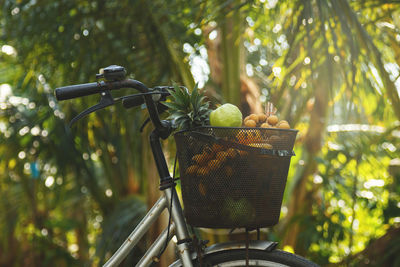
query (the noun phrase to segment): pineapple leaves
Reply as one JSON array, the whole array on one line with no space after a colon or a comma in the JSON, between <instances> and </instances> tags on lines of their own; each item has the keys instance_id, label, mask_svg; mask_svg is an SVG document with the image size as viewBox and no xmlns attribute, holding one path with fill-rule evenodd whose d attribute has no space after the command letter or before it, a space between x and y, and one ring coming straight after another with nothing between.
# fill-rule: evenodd
<instances>
[{"instance_id":1,"label":"pineapple leaves","mask_svg":"<svg viewBox=\"0 0 400 267\"><path fill-rule=\"evenodd\" d=\"M209 114L211 111L209 108L209 102L204 100L207 98L203 95L203 92L199 91L197 83L191 93L185 88L174 84L174 89L169 91L173 99L171 102L166 102L165 104L169 109L170 114L169 119L173 120L176 127L181 130L189 130L196 127L207 125L209 124Z\"/></svg>"}]
</instances>

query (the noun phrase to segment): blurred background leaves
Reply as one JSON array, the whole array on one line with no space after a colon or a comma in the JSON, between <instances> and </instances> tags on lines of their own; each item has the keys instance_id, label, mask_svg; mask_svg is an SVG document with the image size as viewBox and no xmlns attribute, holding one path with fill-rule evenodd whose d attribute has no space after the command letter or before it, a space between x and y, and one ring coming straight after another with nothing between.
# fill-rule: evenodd
<instances>
[{"instance_id":1,"label":"blurred background leaves","mask_svg":"<svg viewBox=\"0 0 400 267\"><path fill-rule=\"evenodd\" d=\"M392 266L399 263L399 250L400 196L399 146L400 130L400 6L397 1L356 1L346 0L246 1L242 0L218 1L92 1L74 0L48 1L0 0L0 229L0 265L5 266L89 266L101 264L119 245L144 212L158 197L158 180L147 142L148 126L143 135L138 131L146 115L140 109L125 110L117 106L89 116L69 130L68 121L80 111L98 101L96 95L58 104L52 93L57 86L95 81L95 75L101 67L116 64L126 67L130 76L150 86L178 83L192 88L195 82L204 87L213 103L229 102L239 105L244 115L261 112L266 101L272 101L277 107L281 118L285 118L299 133L289 175L280 224L271 229L263 229L263 236L280 241L281 247L307 257L324 266L342 265L355 266L367 265ZM159 222L125 264L133 263L166 220ZM174 152L172 140L168 140L166 156L172 163ZM213 242L222 238L206 235Z\"/></svg>"}]
</instances>

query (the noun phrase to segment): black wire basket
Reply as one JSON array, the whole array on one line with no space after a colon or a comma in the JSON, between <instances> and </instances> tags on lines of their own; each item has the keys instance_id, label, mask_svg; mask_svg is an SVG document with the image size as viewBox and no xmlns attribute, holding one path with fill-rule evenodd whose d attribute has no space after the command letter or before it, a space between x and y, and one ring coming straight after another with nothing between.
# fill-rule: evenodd
<instances>
[{"instance_id":1,"label":"black wire basket","mask_svg":"<svg viewBox=\"0 0 400 267\"><path fill-rule=\"evenodd\" d=\"M188 224L198 227L215 228L244 228L251 229L272 226L278 223L284 190L291 158L297 130L270 128L241 128L219 127L201 127L194 130L178 132L174 135L177 147L177 155L179 163L184 209L184 213Z\"/></svg>"}]
</instances>

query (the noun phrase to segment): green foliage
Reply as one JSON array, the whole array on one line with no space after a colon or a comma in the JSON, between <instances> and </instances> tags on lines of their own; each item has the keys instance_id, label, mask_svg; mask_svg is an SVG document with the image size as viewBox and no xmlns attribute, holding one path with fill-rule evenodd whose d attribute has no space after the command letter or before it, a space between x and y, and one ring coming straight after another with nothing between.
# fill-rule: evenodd
<instances>
[{"instance_id":1,"label":"green foliage","mask_svg":"<svg viewBox=\"0 0 400 267\"><path fill-rule=\"evenodd\" d=\"M54 87L93 81L99 68L112 64L123 65L140 80L150 84L166 84L172 79L189 86L193 84L182 50L176 48L177 40L194 42L200 38L186 29L189 14L176 16L188 4L183 2L171 3L170 9L163 7L164 1L153 2L129 1L115 3L100 1L43 1L39 2L19 1L2 1L0 15L0 48L6 45L14 49L15 53L0 53L0 85L6 83L12 87L11 98L2 100L0 112L1 130L0 196L5 200L0 204L2 208L0 229L8 234L0 238L0 256L0 265L20 265L39 266L43 256L51 246L36 246L31 233L26 231L28 225L36 235L48 240L47 244L56 244L57 248L76 259L79 265L89 264L94 255L95 236L101 232L99 223L92 219L100 216L107 217L121 198L131 194L145 194L146 188L150 162L146 138L142 139L139 130L144 114L137 110L133 112L117 107L92 115L76 124L75 128L68 129L67 122L83 109L96 103L99 97L89 97L59 104L53 96ZM24 262L21 256L27 253L34 255ZM15 220L6 219L12 214ZM59 261L53 258L53 263Z\"/></svg>"},{"instance_id":2,"label":"green foliage","mask_svg":"<svg viewBox=\"0 0 400 267\"><path fill-rule=\"evenodd\" d=\"M194 86L189 64L206 49L207 30L218 32L215 42L223 37L225 53L221 67L232 75L224 79L239 80L237 67L243 69L261 89L262 101L271 100L279 108L280 116L300 131L292 164L284 204L286 209L303 170L309 163L317 165L316 171L307 177L307 196L311 199L310 212L289 219L291 223L299 222L305 226L298 237L308 257L321 264L336 262L349 265L359 263L355 257L388 230L398 227L400 192L399 178L387 172L389 161L399 157L399 54L399 5L394 1L205 1L68 1L5 1L0 2L0 77L1 95L11 86L11 96L0 101L0 233L0 265L12 266L95 265L104 260L116 247L136 223L144 211L144 204L133 198L132 194L149 195L147 176L152 169L148 148L138 130L145 114L139 110L128 111L116 106L85 118L72 129L67 128L68 121L83 109L98 102L98 97L87 97L66 103L58 103L52 94L56 86L94 81L98 68L113 64L125 66L132 77L151 85L166 84L173 80L190 88ZM169 107L180 111L175 117L183 128L196 126L208 117L208 105L200 105L204 100L196 88L190 95L178 88L174 93L181 101L167 103ZM323 148L310 156L303 142L314 114L325 124L320 143ZM242 29L244 50L238 49L242 43L229 43L228 19ZM393 239L382 259L399 255L398 239ZM282 233L291 231L290 227L280 231L280 224L273 233L275 241L282 238ZM130 260L134 260L144 249L141 244ZM184 43L193 48L193 52L184 52ZM216 83L210 75L207 86ZM222 88L216 88L216 96Z\"/></svg>"},{"instance_id":3,"label":"green foliage","mask_svg":"<svg viewBox=\"0 0 400 267\"><path fill-rule=\"evenodd\" d=\"M97 248L97 253L100 259L100 264L104 264L106 256L115 252L133 230L147 211L146 207L142 201L136 198L130 197L120 201L110 215L104 219L103 226L102 225L103 230L98 242ZM127 259L123 261L123 266L131 266L136 263L137 259L145 253L145 242L141 242L130 254Z\"/></svg>"}]
</instances>

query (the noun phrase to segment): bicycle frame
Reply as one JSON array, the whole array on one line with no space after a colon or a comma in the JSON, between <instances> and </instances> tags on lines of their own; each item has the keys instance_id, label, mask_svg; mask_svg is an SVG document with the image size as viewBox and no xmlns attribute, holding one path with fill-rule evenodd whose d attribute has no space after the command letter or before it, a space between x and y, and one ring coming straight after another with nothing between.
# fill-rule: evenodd
<instances>
[{"instance_id":1,"label":"bicycle frame","mask_svg":"<svg viewBox=\"0 0 400 267\"><path fill-rule=\"evenodd\" d=\"M136 266L149 266L153 261L155 257L158 257L160 252L165 244L167 237L168 238L168 243L172 237L176 234L178 240L188 240L189 236L183 215L181 206L174 187L165 189L163 194L149 211L146 215L132 232L121 246L109 260L102 266L106 267L117 266L127 256L130 251L139 241L164 210L165 209L169 208L169 203L173 202L172 210L170 210L173 223L171 223L168 236L168 229L165 229L158 237L146 252L142 259L138 262ZM184 266L192 266L188 242L183 242L177 245L178 250L181 261L184 263Z\"/></svg>"},{"instance_id":2,"label":"bicycle frame","mask_svg":"<svg viewBox=\"0 0 400 267\"><path fill-rule=\"evenodd\" d=\"M164 210L169 208L168 205L172 199L173 203L172 208L172 217L173 221L169 227L169 232L166 228L148 249L136 266L149 266L159 254L165 244L167 237L169 242L176 233L178 240L186 240L189 238L180 203L177 197L175 187L164 190L164 193L153 206L146 215L132 232L121 246L107 262L103 266L105 267L118 266L122 261L139 241ZM180 259L169 265L174 267L183 266L192 266L192 259L196 258L197 254L194 250L192 255L188 243L184 242L177 245ZM226 250L242 249L246 249L246 245L244 242L233 241L235 242L219 243L205 249L204 255L206 255ZM247 244L248 249L267 251L271 251L277 246L276 242L269 241L253 240ZM173 197L171 200L171 194Z\"/></svg>"},{"instance_id":3,"label":"bicycle frame","mask_svg":"<svg viewBox=\"0 0 400 267\"><path fill-rule=\"evenodd\" d=\"M190 238L180 202L178 198L173 180L170 176L164 155L161 146L159 133L155 129L150 136L150 142L153 154L160 178L160 188L163 192L163 194L145 216L128 237L121 246L107 262L102 266L106 267L117 266L128 254L131 250L139 241L161 214L164 209L168 209L172 219L172 223L169 230L165 229L150 247L136 266L148 266L153 262L154 258L159 256L160 252L165 244L166 239L170 240L175 234L178 240L177 244L178 254L184 266L192 267L192 263L189 246Z\"/></svg>"}]
</instances>

